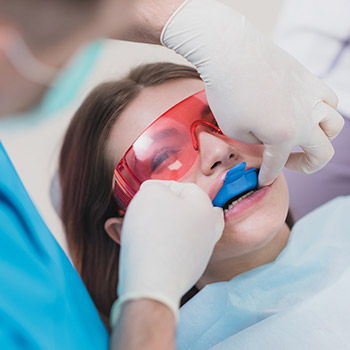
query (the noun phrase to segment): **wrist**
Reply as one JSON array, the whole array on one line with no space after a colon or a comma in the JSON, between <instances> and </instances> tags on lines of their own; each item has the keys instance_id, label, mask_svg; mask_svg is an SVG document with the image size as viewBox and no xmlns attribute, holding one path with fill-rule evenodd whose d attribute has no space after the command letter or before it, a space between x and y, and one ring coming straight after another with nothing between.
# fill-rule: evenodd
<instances>
[{"instance_id":1,"label":"wrist","mask_svg":"<svg viewBox=\"0 0 350 350\"><path fill-rule=\"evenodd\" d=\"M121 317L129 314L133 314L137 313L138 317L142 318L149 317L149 315L152 315L152 318L156 319L166 317L169 322L175 323L175 318L174 314L170 308L166 305L156 300L146 298L126 301L121 308Z\"/></svg>"},{"instance_id":2,"label":"wrist","mask_svg":"<svg viewBox=\"0 0 350 350\"><path fill-rule=\"evenodd\" d=\"M155 348L170 349L174 347L175 339L175 331L176 321L173 312L164 304L155 300L145 298L143 299L125 301L121 306L119 316L117 321L113 328L113 343L118 343L118 348L137 349L153 349Z\"/></svg>"},{"instance_id":3,"label":"wrist","mask_svg":"<svg viewBox=\"0 0 350 350\"><path fill-rule=\"evenodd\" d=\"M115 39L153 44L160 44L160 36L164 27L168 20L177 9L185 0L134 0L125 13L125 16L123 28L119 28L117 35L114 36Z\"/></svg>"},{"instance_id":4,"label":"wrist","mask_svg":"<svg viewBox=\"0 0 350 350\"><path fill-rule=\"evenodd\" d=\"M205 65L210 57L219 56L221 58L228 49L227 47L234 48L239 45L244 37L244 30L246 21L244 16L230 7L217 0L192 0L186 2L170 17L161 34L161 44L173 50L183 56L198 68L198 61ZM221 44L225 41L225 47ZM232 51L237 52L238 48Z\"/></svg>"},{"instance_id":5,"label":"wrist","mask_svg":"<svg viewBox=\"0 0 350 350\"><path fill-rule=\"evenodd\" d=\"M110 321L112 329L116 324L121 316L121 313L125 305L132 302L143 301L148 301L151 306L151 303L155 303L165 306L173 315L176 322L178 316L179 302L177 303L161 294L157 293L150 293L145 292L141 293L130 292L123 295L116 300L113 305L111 310L110 317ZM137 303L133 305L138 305Z\"/></svg>"}]
</instances>

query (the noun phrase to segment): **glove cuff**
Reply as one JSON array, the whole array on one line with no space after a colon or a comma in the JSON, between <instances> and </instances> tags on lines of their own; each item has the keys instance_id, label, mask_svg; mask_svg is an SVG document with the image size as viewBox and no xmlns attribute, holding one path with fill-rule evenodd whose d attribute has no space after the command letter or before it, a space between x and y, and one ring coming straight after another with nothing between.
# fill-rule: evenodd
<instances>
[{"instance_id":1,"label":"glove cuff","mask_svg":"<svg viewBox=\"0 0 350 350\"><path fill-rule=\"evenodd\" d=\"M188 42L195 41L196 45L204 43L198 42L203 36L210 39L215 39L215 44L225 31L229 31L231 40L235 39L235 33L239 39L241 32L245 25L245 17L240 13L236 11L232 8L216 0L185 0L170 17L164 26L160 37L160 41L162 45L178 52L177 46L182 47ZM190 44L190 48L194 49L195 45Z\"/></svg>"},{"instance_id":2,"label":"glove cuff","mask_svg":"<svg viewBox=\"0 0 350 350\"><path fill-rule=\"evenodd\" d=\"M112 306L110 316L110 320L111 328L114 328L118 320L120 313L122 307L125 302L135 300L145 299L149 299L157 301L167 306L173 313L177 322L178 318L179 302L175 302L168 298L158 294L154 293L144 293L140 292L140 293L135 292L133 293L129 293L124 295L116 300Z\"/></svg>"},{"instance_id":3,"label":"glove cuff","mask_svg":"<svg viewBox=\"0 0 350 350\"><path fill-rule=\"evenodd\" d=\"M160 37L160 41L161 45L166 46L163 40L164 38L165 33L168 27L172 21L175 16L187 5L187 3L191 1L192 0L185 0L176 10L170 17L164 26L161 33Z\"/></svg>"}]
</instances>

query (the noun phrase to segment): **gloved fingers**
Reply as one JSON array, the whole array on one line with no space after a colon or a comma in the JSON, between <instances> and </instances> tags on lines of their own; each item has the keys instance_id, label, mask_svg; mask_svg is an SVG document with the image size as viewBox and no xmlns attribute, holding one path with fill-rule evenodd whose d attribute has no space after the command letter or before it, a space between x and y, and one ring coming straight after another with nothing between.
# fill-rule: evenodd
<instances>
[{"instance_id":1,"label":"gloved fingers","mask_svg":"<svg viewBox=\"0 0 350 350\"><path fill-rule=\"evenodd\" d=\"M193 183L183 183L174 181L156 180L146 180L141 186L142 190L151 190L153 194L156 188L158 194L160 188L165 190L167 195L172 194L179 198L185 200L192 207L198 206L198 210L200 211L204 203L204 208L211 209L213 210L213 214L212 218L215 224L213 233L214 237L216 243L222 235L224 227L224 214L222 208L215 207L213 206L208 194L197 185ZM201 206L200 208L199 203Z\"/></svg>"},{"instance_id":2,"label":"gloved fingers","mask_svg":"<svg viewBox=\"0 0 350 350\"><path fill-rule=\"evenodd\" d=\"M330 140L334 139L340 132L344 125L344 119L333 107L322 101L317 104L314 108L312 114L314 119L319 125L323 131Z\"/></svg>"},{"instance_id":3,"label":"gloved fingers","mask_svg":"<svg viewBox=\"0 0 350 350\"><path fill-rule=\"evenodd\" d=\"M206 201L210 201L208 194L203 191L199 186L193 183L184 183L173 181L171 181L169 185L169 189L176 195L180 198L183 199L187 199L191 201L193 200L194 202L200 200Z\"/></svg>"},{"instance_id":4,"label":"gloved fingers","mask_svg":"<svg viewBox=\"0 0 350 350\"><path fill-rule=\"evenodd\" d=\"M215 242L218 242L221 237L222 236L225 224L224 219L224 212L222 208L217 207L213 207L216 217L215 234Z\"/></svg>"},{"instance_id":5,"label":"gloved fingers","mask_svg":"<svg viewBox=\"0 0 350 350\"><path fill-rule=\"evenodd\" d=\"M308 174L312 173L319 170L327 164L334 155L334 149L330 141L321 128L317 127L313 131L309 136L308 144L304 145L300 145L304 152L298 152L290 154L289 158L285 166L290 170L302 172Z\"/></svg>"},{"instance_id":6,"label":"gloved fingers","mask_svg":"<svg viewBox=\"0 0 350 350\"><path fill-rule=\"evenodd\" d=\"M143 189L150 187L157 186L169 187L169 182L171 181L157 180L147 180L142 183L140 187L140 190Z\"/></svg>"},{"instance_id":7,"label":"gloved fingers","mask_svg":"<svg viewBox=\"0 0 350 350\"><path fill-rule=\"evenodd\" d=\"M194 184L186 183L182 183L174 181L171 181L169 185L169 189L180 198L184 198L189 197L195 194L199 189L199 187Z\"/></svg>"},{"instance_id":8,"label":"gloved fingers","mask_svg":"<svg viewBox=\"0 0 350 350\"><path fill-rule=\"evenodd\" d=\"M270 185L274 180L278 176L282 170L289 156L291 149L291 147L284 145L279 144L275 144L271 145L267 144L265 147L263 154L263 161L260 169L259 176L259 187Z\"/></svg>"},{"instance_id":9,"label":"gloved fingers","mask_svg":"<svg viewBox=\"0 0 350 350\"><path fill-rule=\"evenodd\" d=\"M242 142L248 143L251 144L262 144L261 140L256 136L255 136L253 132L249 132L247 133L239 133L236 139Z\"/></svg>"},{"instance_id":10,"label":"gloved fingers","mask_svg":"<svg viewBox=\"0 0 350 350\"><path fill-rule=\"evenodd\" d=\"M157 188L157 191L163 190L174 194L179 197L180 197L184 189L184 184L170 180L163 180L151 179L153 180L148 180L142 183L140 187L140 190L153 190Z\"/></svg>"},{"instance_id":11,"label":"gloved fingers","mask_svg":"<svg viewBox=\"0 0 350 350\"><path fill-rule=\"evenodd\" d=\"M162 202L170 200L170 198L180 198L181 194L184 189L181 183L176 183L175 181L161 180L155 180L151 179L153 180L148 180L142 183L139 190L136 194L131 202L131 205L135 198L142 195L145 197L150 196L154 199L157 198L157 200Z\"/></svg>"},{"instance_id":12,"label":"gloved fingers","mask_svg":"<svg viewBox=\"0 0 350 350\"><path fill-rule=\"evenodd\" d=\"M336 94L328 85L321 81L323 85L322 93L323 101L327 103L327 104L335 109L338 105L338 98Z\"/></svg>"},{"instance_id":13,"label":"gloved fingers","mask_svg":"<svg viewBox=\"0 0 350 350\"><path fill-rule=\"evenodd\" d=\"M198 199L206 201L210 201L209 195L197 185L193 183L183 183L175 181L169 180L171 181L163 180L148 180L141 184L140 189L145 188L157 186L161 186L165 190L166 190L180 198L185 199L194 200L192 201L197 201Z\"/></svg>"},{"instance_id":14,"label":"gloved fingers","mask_svg":"<svg viewBox=\"0 0 350 350\"><path fill-rule=\"evenodd\" d=\"M256 136L255 136L253 132L246 132L239 130L232 130L232 125L228 125L227 128L224 127L221 129L225 136L226 136L234 140L250 144L262 144L261 140ZM227 130L227 133L224 131ZM219 127L221 128L220 124Z\"/></svg>"}]
</instances>

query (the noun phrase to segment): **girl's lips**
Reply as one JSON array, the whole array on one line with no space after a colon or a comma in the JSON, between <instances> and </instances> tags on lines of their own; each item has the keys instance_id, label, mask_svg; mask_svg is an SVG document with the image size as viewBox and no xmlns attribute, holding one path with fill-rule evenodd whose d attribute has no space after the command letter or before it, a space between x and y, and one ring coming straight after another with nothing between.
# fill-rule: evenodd
<instances>
[{"instance_id":1,"label":"girl's lips","mask_svg":"<svg viewBox=\"0 0 350 350\"><path fill-rule=\"evenodd\" d=\"M213 182L208 194L211 201L213 201L216 196L223 185L227 172L231 169L229 169L223 173L216 178Z\"/></svg>"},{"instance_id":2,"label":"girl's lips","mask_svg":"<svg viewBox=\"0 0 350 350\"><path fill-rule=\"evenodd\" d=\"M229 169L228 169L217 177L213 182L209 191L208 195L211 201L213 201L222 187L223 186L227 173L233 168ZM246 170L247 172L247 170L251 169L251 167L247 167Z\"/></svg>"},{"instance_id":3,"label":"girl's lips","mask_svg":"<svg viewBox=\"0 0 350 350\"><path fill-rule=\"evenodd\" d=\"M248 211L249 211L265 198L269 193L271 190L271 186L273 186L273 184L270 185L262 188L238 203L232 208L224 214L225 221L229 221L235 219L236 219L244 214Z\"/></svg>"}]
</instances>

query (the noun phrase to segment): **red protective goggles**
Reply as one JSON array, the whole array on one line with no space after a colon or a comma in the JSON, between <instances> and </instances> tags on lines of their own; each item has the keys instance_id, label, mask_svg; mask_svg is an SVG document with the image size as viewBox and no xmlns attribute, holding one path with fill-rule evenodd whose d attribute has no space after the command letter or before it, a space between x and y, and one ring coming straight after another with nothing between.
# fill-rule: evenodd
<instances>
[{"instance_id":1,"label":"red protective goggles","mask_svg":"<svg viewBox=\"0 0 350 350\"><path fill-rule=\"evenodd\" d=\"M187 98L174 106L153 122L136 140L126 152L114 171L114 184L113 195L122 209L125 210L133 197L139 189L143 182L150 179L171 180L179 181L191 168L198 156L199 147L196 135L196 129L200 126L210 130L209 131L222 134L211 111L210 111L204 90Z\"/></svg>"}]
</instances>

